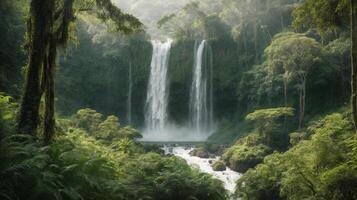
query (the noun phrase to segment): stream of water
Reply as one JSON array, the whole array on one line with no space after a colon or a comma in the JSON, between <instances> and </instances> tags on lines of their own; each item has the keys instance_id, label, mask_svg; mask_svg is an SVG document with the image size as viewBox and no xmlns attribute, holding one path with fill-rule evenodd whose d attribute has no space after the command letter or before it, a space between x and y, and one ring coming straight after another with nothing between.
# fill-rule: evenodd
<instances>
[{"instance_id":1,"label":"stream of water","mask_svg":"<svg viewBox=\"0 0 357 200\"><path fill-rule=\"evenodd\" d=\"M181 147L183 146L176 147L172 147L166 146L163 148L166 154L172 154L178 157L180 157L186 160L188 164L199 169L201 171L205 173L211 174L214 178L221 180L224 184L225 189L231 193L233 193L235 189L236 183L235 185L236 180L240 178L241 176L242 175L228 168L224 171L214 171L211 166L210 162L213 163L218 160L220 159L220 157L210 158L202 158L190 155L189 152L193 150L195 148L187 147Z\"/></svg>"}]
</instances>

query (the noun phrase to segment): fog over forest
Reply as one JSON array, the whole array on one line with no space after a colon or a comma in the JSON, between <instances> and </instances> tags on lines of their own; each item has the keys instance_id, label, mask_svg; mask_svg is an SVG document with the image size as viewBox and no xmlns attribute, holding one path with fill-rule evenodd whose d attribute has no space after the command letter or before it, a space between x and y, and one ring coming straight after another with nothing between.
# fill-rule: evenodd
<instances>
[{"instance_id":1,"label":"fog over forest","mask_svg":"<svg viewBox=\"0 0 357 200\"><path fill-rule=\"evenodd\" d=\"M114 0L113 2L120 8L124 11L133 15L139 18L143 23L146 29L151 36L155 37L164 34L157 28L157 22L164 16L175 12L179 10L185 6L191 0Z\"/></svg>"}]
</instances>

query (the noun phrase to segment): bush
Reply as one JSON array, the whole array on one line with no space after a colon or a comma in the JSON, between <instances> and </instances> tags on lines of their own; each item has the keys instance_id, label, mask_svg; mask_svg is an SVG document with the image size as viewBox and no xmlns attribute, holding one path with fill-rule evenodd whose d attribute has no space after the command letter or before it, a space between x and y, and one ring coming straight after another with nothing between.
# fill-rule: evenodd
<instances>
[{"instance_id":1,"label":"bush","mask_svg":"<svg viewBox=\"0 0 357 200\"><path fill-rule=\"evenodd\" d=\"M245 200L247 199L252 200L284 200L285 198L280 197L280 182L282 174L285 169L282 158L282 154L278 153L275 153L265 157L264 164L257 165L255 169L251 169L246 172L241 178L237 180L237 183L235 195Z\"/></svg>"},{"instance_id":2,"label":"bush","mask_svg":"<svg viewBox=\"0 0 357 200\"><path fill-rule=\"evenodd\" d=\"M266 145L260 144L264 141L262 137L257 134L253 133L237 141L236 144L226 150L224 154L222 155L222 159L228 167L235 171L243 173L249 169L254 167L258 164L262 162L265 156L272 152Z\"/></svg>"},{"instance_id":3,"label":"bush","mask_svg":"<svg viewBox=\"0 0 357 200\"><path fill-rule=\"evenodd\" d=\"M246 144L237 144L227 149L227 151L223 154L222 158L227 166L233 170L242 173L246 172L248 169L253 168L258 164L262 162L265 156L272 152L271 151L270 148L262 144L250 146Z\"/></svg>"},{"instance_id":4,"label":"bush","mask_svg":"<svg viewBox=\"0 0 357 200\"><path fill-rule=\"evenodd\" d=\"M124 127L120 125L119 118L115 116L111 115L104 120L103 115L92 109L87 108L79 110L76 115L75 113L74 117L75 126L84 130L89 133L89 135L93 136L98 139L109 141L126 138L131 139L141 138L142 136L138 131L128 126ZM64 122L65 120L63 119L60 121Z\"/></svg>"}]
</instances>

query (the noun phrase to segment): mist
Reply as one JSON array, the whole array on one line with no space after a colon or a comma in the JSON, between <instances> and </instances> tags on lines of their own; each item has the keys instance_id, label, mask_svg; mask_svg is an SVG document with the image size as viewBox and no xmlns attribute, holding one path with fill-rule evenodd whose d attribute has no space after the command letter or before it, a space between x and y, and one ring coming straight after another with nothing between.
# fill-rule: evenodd
<instances>
[{"instance_id":1,"label":"mist","mask_svg":"<svg viewBox=\"0 0 357 200\"><path fill-rule=\"evenodd\" d=\"M183 8L183 7L192 0L112 0L116 5L124 11L137 17L143 23L146 30L152 37L158 38L165 35L162 31L158 29L157 25L157 21L158 21L164 16L175 12Z\"/></svg>"}]
</instances>

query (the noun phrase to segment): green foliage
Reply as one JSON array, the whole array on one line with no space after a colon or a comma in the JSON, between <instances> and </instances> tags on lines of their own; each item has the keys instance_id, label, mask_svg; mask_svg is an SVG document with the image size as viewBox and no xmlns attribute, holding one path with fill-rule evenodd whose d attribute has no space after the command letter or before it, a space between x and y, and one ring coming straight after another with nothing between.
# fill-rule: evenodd
<instances>
[{"instance_id":1,"label":"green foliage","mask_svg":"<svg viewBox=\"0 0 357 200\"><path fill-rule=\"evenodd\" d=\"M133 199L163 199L171 200L190 199L209 199L214 200L227 199L226 193L222 187L222 183L216 179L212 179L210 176L191 169L185 162L184 160L174 157L164 159L160 159L159 155L151 153L140 156L134 162L130 162L127 166L128 170L125 180L132 183L137 184L135 187ZM137 170L131 170L133 169L139 169Z\"/></svg>"},{"instance_id":2,"label":"green foliage","mask_svg":"<svg viewBox=\"0 0 357 200\"><path fill-rule=\"evenodd\" d=\"M97 136L98 138L105 139L112 139L116 137L118 137L118 135L120 131L120 127L119 118L115 117L117 116L110 115L112 116L108 116L107 119L98 125L98 131L100 134L101 135Z\"/></svg>"},{"instance_id":3,"label":"green foliage","mask_svg":"<svg viewBox=\"0 0 357 200\"><path fill-rule=\"evenodd\" d=\"M102 24L98 25L98 20L93 22L88 18L84 17L79 19L76 27L79 46L71 45L67 50L66 55L62 56L59 62L60 65L56 82L56 88L58 88L56 105L58 113L62 115L69 116L73 114L79 109L88 107L106 115L122 116L121 120L122 124L127 122L127 96L129 85L129 65L132 64L132 125L140 126L143 120L143 107L145 103L145 98L152 48L146 34L138 34L127 36L122 34L109 32Z\"/></svg>"},{"instance_id":4,"label":"green foliage","mask_svg":"<svg viewBox=\"0 0 357 200\"><path fill-rule=\"evenodd\" d=\"M10 135L3 140L0 146L0 179L0 199L53 200L66 199L70 200L89 199L115 199L124 200L131 199L180 200L186 199L209 200L223 200L228 198L222 183L208 175L192 169L184 160L174 157L163 157L155 153L145 153L133 140L128 137L109 143L97 140L82 129L71 127L69 131L55 139L51 145L44 146L34 138L28 135Z\"/></svg>"},{"instance_id":5,"label":"green foliage","mask_svg":"<svg viewBox=\"0 0 357 200\"><path fill-rule=\"evenodd\" d=\"M4 94L0 93L0 140L6 135L3 133L9 133L14 126L16 117L16 110L18 106L18 105L11 96L7 96Z\"/></svg>"},{"instance_id":6,"label":"green foliage","mask_svg":"<svg viewBox=\"0 0 357 200\"><path fill-rule=\"evenodd\" d=\"M206 3L197 1L189 3L176 13L172 13L164 16L157 22L158 27L162 29L169 35L173 38L178 40L182 40L203 39L213 40L230 37L230 27L223 22L220 17L216 13L211 15L207 15L207 11L203 9Z\"/></svg>"},{"instance_id":7,"label":"green foliage","mask_svg":"<svg viewBox=\"0 0 357 200\"><path fill-rule=\"evenodd\" d=\"M299 128L302 128L306 107L306 94L307 82L310 77L311 72L313 68L320 60L322 56L321 51L322 49L319 43L315 40L304 35L291 32L277 34L270 45L265 50L266 59L265 64L267 67L270 74L282 74L284 86L284 106L288 105L287 99L288 93L288 83L296 80L296 87L299 93Z\"/></svg>"},{"instance_id":8,"label":"green foliage","mask_svg":"<svg viewBox=\"0 0 357 200\"><path fill-rule=\"evenodd\" d=\"M89 108L85 108L85 109L78 110L75 116L74 115L76 126L82 128L88 132L89 133L93 135L98 131L99 124L102 122L103 115Z\"/></svg>"},{"instance_id":9,"label":"green foliage","mask_svg":"<svg viewBox=\"0 0 357 200\"><path fill-rule=\"evenodd\" d=\"M248 171L238 182L236 194L244 199L289 199L293 200L298 199L332 199L336 200L349 199L355 199L357 186L355 158L353 154L354 140L354 133L351 121L343 114L337 113L333 113L310 125L308 129L312 137L308 140L302 140L285 153L273 154L266 157L263 164L259 165L254 169Z\"/></svg>"},{"instance_id":10,"label":"green foliage","mask_svg":"<svg viewBox=\"0 0 357 200\"><path fill-rule=\"evenodd\" d=\"M19 95L22 83L22 78L21 73L23 65L24 67L26 57L22 48L23 38L24 40L25 28L26 26L24 21L24 17L27 6L27 1L22 1L2 0L0 3L0 13L1 17L0 22L0 36L1 40L0 47L0 91L5 92L11 95L15 96Z\"/></svg>"},{"instance_id":11,"label":"green foliage","mask_svg":"<svg viewBox=\"0 0 357 200\"><path fill-rule=\"evenodd\" d=\"M266 61L266 65L270 68L272 72L279 71L279 67L285 70L285 79L289 80L293 79L303 73L308 73L310 66L313 66L314 62L319 60L321 46L313 39L301 34L290 32L285 33L281 33L276 35L272 43L265 49Z\"/></svg>"},{"instance_id":12,"label":"green foliage","mask_svg":"<svg viewBox=\"0 0 357 200\"><path fill-rule=\"evenodd\" d=\"M294 109L289 107L279 107L277 108L259 109L247 115L246 118L248 120L255 121L257 124L259 134L262 135L269 133L274 130L277 126L276 120L284 116L293 116L294 114Z\"/></svg>"},{"instance_id":13,"label":"green foliage","mask_svg":"<svg viewBox=\"0 0 357 200\"><path fill-rule=\"evenodd\" d=\"M18 105L15 101L11 96L7 96L1 93L0 94L0 104L1 116L0 120L3 121L14 121L15 119L15 112Z\"/></svg>"},{"instance_id":14,"label":"green foliage","mask_svg":"<svg viewBox=\"0 0 357 200\"><path fill-rule=\"evenodd\" d=\"M99 113L94 110L87 108L78 111L74 116L74 123L77 128L83 129L87 132L92 136L93 136L97 139L102 139L108 141L112 141L120 139L127 139L132 140L137 138L141 138L142 136L138 131L134 129L129 126L124 127L120 125L119 118L115 116L111 115L104 120L103 119L103 115Z\"/></svg>"},{"instance_id":15,"label":"green foliage","mask_svg":"<svg viewBox=\"0 0 357 200\"><path fill-rule=\"evenodd\" d=\"M105 21L107 20L111 20L115 26L116 31L121 31L125 33L131 33L133 32L142 26L142 23L136 18L132 15L123 13L120 9L109 0L95 0L95 4L97 9L97 17ZM87 2L91 2L93 1L89 1Z\"/></svg>"},{"instance_id":16,"label":"green foliage","mask_svg":"<svg viewBox=\"0 0 357 200\"><path fill-rule=\"evenodd\" d=\"M251 169L246 172L237 182L236 190L235 195L239 196L244 200L248 199L255 200L284 200L284 197L280 197L279 193L281 176L285 169L284 164L282 160L282 155L279 153L274 153L264 158L264 164L258 165L255 169Z\"/></svg>"},{"instance_id":17,"label":"green foliage","mask_svg":"<svg viewBox=\"0 0 357 200\"><path fill-rule=\"evenodd\" d=\"M222 160L224 160L225 164L233 170L243 173L247 171L248 169L253 168L258 164L262 162L265 156L271 152L271 149L265 145L261 144L261 138L257 135L252 134L248 136L237 141L236 144L226 150L222 156Z\"/></svg>"},{"instance_id":18,"label":"green foliage","mask_svg":"<svg viewBox=\"0 0 357 200\"><path fill-rule=\"evenodd\" d=\"M257 110L252 113L248 114L246 117L246 119L254 121L260 121L258 122L264 121L264 123L269 123L278 118L282 116L293 116L294 114L294 109L289 107L281 107L277 108L273 108L263 109Z\"/></svg>"},{"instance_id":19,"label":"green foliage","mask_svg":"<svg viewBox=\"0 0 357 200\"><path fill-rule=\"evenodd\" d=\"M290 133L289 136L290 140L289 141L291 145L295 145L299 143L301 141L308 138L306 138L307 134L304 132L292 132L294 133Z\"/></svg>"},{"instance_id":20,"label":"green foliage","mask_svg":"<svg viewBox=\"0 0 357 200\"><path fill-rule=\"evenodd\" d=\"M329 34L335 34L336 32L346 30L348 26L349 22L349 14L350 0L325 1L327 0L306 0L297 6L294 11L294 19L293 26L296 28L301 28L304 30L311 28L317 28L318 32L323 36L327 36Z\"/></svg>"},{"instance_id":21,"label":"green foliage","mask_svg":"<svg viewBox=\"0 0 357 200\"><path fill-rule=\"evenodd\" d=\"M279 130L281 123L277 123L277 120L280 119L285 116L286 117L295 115L294 114L294 109L289 107L279 107L277 108L273 108L263 109L257 110L252 113L248 114L246 117L247 120L251 120L256 122L259 135L263 137L264 138L264 142L266 145L273 146L273 142L274 134L281 132L281 130Z\"/></svg>"}]
</instances>

